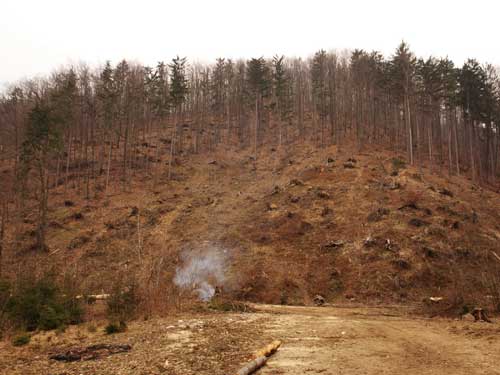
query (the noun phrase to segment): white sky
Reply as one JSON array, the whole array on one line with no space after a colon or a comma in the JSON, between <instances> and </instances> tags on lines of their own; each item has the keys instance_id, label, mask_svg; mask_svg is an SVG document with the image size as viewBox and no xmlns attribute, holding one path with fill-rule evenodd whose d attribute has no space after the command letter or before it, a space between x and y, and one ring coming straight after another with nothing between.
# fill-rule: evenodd
<instances>
[{"instance_id":1,"label":"white sky","mask_svg":"<svg viewBox=\"0 0 500 375\"><path fill-rule=\"evenodd\" d=\"M482 61L500 65L500 1L496 0L372 0L301 0L163 0L0 0L0 87L10 82L40 74L46 74L62 65L84 61L94 65L109 59L116 63L121 57L152 65L161 60L168 60L177 54L187 56L190 60L209 61L218 57L246 57L271 56L277 53L292 56L307 56L319 49L363 48L369 50L375 49L390 55L401 40L405 39L417 55L447 55L460 65L468 57L474 57Z\"/></svg>"}]
</instances>

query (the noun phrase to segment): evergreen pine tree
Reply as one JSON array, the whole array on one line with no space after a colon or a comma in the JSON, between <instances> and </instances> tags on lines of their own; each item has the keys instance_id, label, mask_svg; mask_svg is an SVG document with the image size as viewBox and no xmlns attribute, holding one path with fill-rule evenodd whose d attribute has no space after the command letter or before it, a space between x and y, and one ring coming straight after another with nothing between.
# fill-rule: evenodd
<instances>
[{"instance_id":1,"label":"evergreen pine tree","mask_svg":"<svg viewBox=\"0 0 500 375\"><path fill-rule=\"evenodd\" d=\"M312 94L315 110L318 114L320 118L320 136L321 146L324 146L324 137L325 119L328 113L327 99L328 95L327 78L327 56L326 51L322 50L316 52L313 58L311 68L311 74Z\"/></svg>"},{"instance_id":2,"label":"evergreen pine tree","mask_svg":"<svg viewBox=\"0 0 500 375\"><path fill-rule=\"evenodd\" d=\"M247 80L253 97L255 101L255 121L254 144L255 157L256 156L259 139L259 135L261 120L261 115L262 99L267 93L269 86L269 82L267 78L268 70L266 63L263 57L258 58L252 58L247 64Z\"/></svg>"},{"instance_id":3,"label":"evergreen pine tree","mask_svg":"<svg viewBox=\"0 0 500 375\"><path fill-rule=\"evenodd\" d=\"M41 250L46 249L45 237L47 222L48 196L49 184L49 168L51 160L62 148L62 137L61 124L54 114L55 112L47 103L37 102L34 107L29 113L25 133L25 139L22 145L22 151L21 158L24 178L28 178L33 169L38 187L37 197L38 201L38 216L37 221L36 246Z\"/></svg>"},{"instance_id":4,"label":"evergreen pine tree","mask_svg":"<svg viewBox=\"0 0 500 375\"><path fill-rule=\"evenodd\" d=\"M171 61L173 62L167 66L170 68L170 102L174 110L175 117L171 141L170 155L168 175L169 179L171 178L172 161L175 150L175 145L177 134L177 128L182 117L182 105L184 104L188 90L186 75L186 66L187 58L181 58L178 56Z\"/></svg>"},{"instance_id":5,"label":"evergreen pine tree","mask_svg":"<svg viewBox=\"0 0 500 375\"><path fill-rule=\"evenodd\" d=\"M404 117L407 134L407 150L409 157L410 163L414 164L413 146L414 148L413 135L412 112L411 108L412 106L411 100L414 93L414 86L413 88L416 65L416 59L414 55L410 50L408 45L403 40L398 47L391 61L391 74L394 92L403 108Z\"/></svg>"}]
</instances>

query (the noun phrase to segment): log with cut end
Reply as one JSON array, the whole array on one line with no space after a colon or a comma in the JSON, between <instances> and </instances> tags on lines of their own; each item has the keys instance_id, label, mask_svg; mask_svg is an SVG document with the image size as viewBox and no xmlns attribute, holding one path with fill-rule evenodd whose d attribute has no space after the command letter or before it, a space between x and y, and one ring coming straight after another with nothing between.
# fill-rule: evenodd
<instances>
[{"instance_id":1,"label":"log with cut end","mask_svg":"<svg viewBox=\"0 0 500 375\"><path fill-rule=\"evenodd\" d=\"M255 359L251 361L238 371L236 375L249 375L253 373L263 366L264 366L270 356L276 352L281 345L281 341L277 340L268 345L255 353Z\"/></svg>"},{"instance_id":2,"label":"log with cut end","mask_svg":"<svg viewBox=\"0 0 500 375\"><path fill-rule=\"evenodd\" d=\"M277 340L276 340L271 343L265 347L256 352L255 355L257 357L266 356L264 357L269 357L277 351L281 344L281 341Z\"/></svg>"},{"instance_id":3,"label":"log with cut end","mask_svg":"<svg viewBox=\"0 0 500 375\"><path fill-rule=\"evenodd\" d=\"M237 372L237 375L248 375L253 373L260 368L265 364L268 358L269 357L262 356L253 360L247 364Z\"/></svg>"}]
</instances>

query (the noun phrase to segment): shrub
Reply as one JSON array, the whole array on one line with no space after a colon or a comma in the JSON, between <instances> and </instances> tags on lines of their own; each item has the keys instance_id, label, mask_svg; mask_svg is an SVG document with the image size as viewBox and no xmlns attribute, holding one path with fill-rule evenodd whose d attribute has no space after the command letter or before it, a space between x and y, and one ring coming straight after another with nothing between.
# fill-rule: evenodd
<instances>
[{"instance_id":1,"label":"shrub","mask_svg":"<svg viewBox=\"0 0 500 375\"><path fill-rule=\"evenodd\" d=\"M66 319L64 323L67 324L73 325L81 323L83 320L84 313L83 302L85 302L81 299L77 299L78 292L76 288L72 283L65 279L64 286L62 303L66 312Z\"/></svg>"},{"instance_id":2,"label":"shrub","mask_svg":"<svg viewBox=\"0 0 500 375\"><path fill-rule=\"evenodd\" d=\"M17 347L26 345L27 344L30 342L31 338L29 335L25 334L22 334L17 336L12 339L12 345Z\"/></svg>"},{"instance_id":3,"label":"shrub","mask_svg":"<svg viewBox=\"0 0 500 375\"><path fill-rule=\"evenodd\" d=\"M118 281L113 287L112 292L107 300L107 312L108 318L112 321L117 321L124 322L133 318L136 313L140 301L136 282L131 282L126 285Z\"/></svg>"},{"instance_id":4,"label":"shrub","mask_svg":"<svg viewBox=\"0 0 500 375\"><path fill-rule=\"evenodd\" d=\"M108 324L105 328L105 330L106 334L110 335L112 334L124 332L126 331L127 327L126 323L122 321L121 321L118 323L112 322Z\"/></svg>"},{"instance_id":5,"label":"shrub","mask_svg":"<svg viewBox=\"0 0 500 375\"><path fill-rule=\"evenodd\" d=\"M8 310L12 320L21 325L26 329L30 331L37 329L42 321L43 326L50 325L51 315L56 312L50 309L54 303L56 293L57 289L54 283L47 278L39 280L21 280L14 294L11 299Z\"/></svg>"},{"instance_id":6,"label":"shrub","mask_svg":"<svg viewBox=\"0 0 500 375\"><path fill-rule=\"evenodd\" d=\"M49 274L37 280L33 278L21 280L8 303L7 310L11 320L17 325L29 331L38 329L47 330L55 329L65 324L75 324L82 321L83 311L78 300L72 294L65 290L62 290L56 283L54 278Z\"/></svg>"},{"instance_id":7,"label":"shrub","mask_svg":"<svg viewBox=\"0 0 500 375\"><path fill-rule=\"evenodd\" d=\"M39 314L38 328L45 330L52 330L62 326L65 320L65 314L62 310L60 305L55 304L52 306L45 306L40 309Z\"/></svg>"}]
</instances>

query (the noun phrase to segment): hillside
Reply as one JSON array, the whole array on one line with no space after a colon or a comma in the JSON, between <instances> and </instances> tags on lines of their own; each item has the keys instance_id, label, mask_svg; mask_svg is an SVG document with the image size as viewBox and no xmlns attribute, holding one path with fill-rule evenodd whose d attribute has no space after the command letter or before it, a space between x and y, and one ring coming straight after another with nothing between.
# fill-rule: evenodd
<instances>
[{"instance_id":1,"label":"hillside","mask_svg":"<svg viewBox=\"0 0 500 375\"><path fill-rule=\"evenodd\" d=\"M257 302L289 304L310 304L315 295L320 294L330 301L415 303L432 296L445 298L446 303L439 308L455 313L467 305L497 306L500 301L499 279L500 201L498 192L479 188L463 177L445 178L407 165L399 155L372 147L360 153L349 147L338 149L334 146L321 149L304 145L280 149L263 149L256 160L247 152L222 151L209 155L176 158L172 181L163 172L155 177L142 170L135 171L134 184L125 193L117 187L107 198L103 195L89 200L77 199L61 187L52 192L46 253L31 249L33 228L28 217L22 227L6 234L10 243L18 242L18 246L8 246L3 267L11 272L21 269L41 270L55 266L61 275L70 276L82 294L108 293L117 280L133 280L141 287L146 312L176 306L197 296L191 291L207 283L209 289L217 287L229 298ZM177 270L191 265L190 273L203 270L201 277L189 275L187 282L174 284Z\"/></svg>"},{"instance_id":2,"label":"hillside","mask_svg":"<svg viewBox=\"0 0 500 375\"><path fill-rule=\"evenodd\" d=\"M477 1L467 6L448 0L424 4L388 1L301 2L283 1L127 1L73 2L69 1L4 1L0 38L5 58L0 60L0 375L395 375L500 375L500 56L495 50L500 2Z\"/></svg>"}]
</instances>

